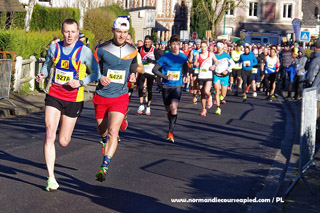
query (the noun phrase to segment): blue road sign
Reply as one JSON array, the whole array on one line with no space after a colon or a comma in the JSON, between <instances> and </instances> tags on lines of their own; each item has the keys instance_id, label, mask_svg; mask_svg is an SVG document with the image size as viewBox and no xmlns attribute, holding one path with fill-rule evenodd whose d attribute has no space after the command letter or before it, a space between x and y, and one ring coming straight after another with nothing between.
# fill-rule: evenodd
<instances>
[{"instance_id":1,"label":"blue road sign","mask_svg":"<svg viewBox=\"0 0 320 213\"><path fill-rule=\"evenodd\" d=\"M309 42L311 38L311 36L310 32L306 31L301 31L300 33L300 37L299 41L305 42Z\"/></svg>"}]
</instances>

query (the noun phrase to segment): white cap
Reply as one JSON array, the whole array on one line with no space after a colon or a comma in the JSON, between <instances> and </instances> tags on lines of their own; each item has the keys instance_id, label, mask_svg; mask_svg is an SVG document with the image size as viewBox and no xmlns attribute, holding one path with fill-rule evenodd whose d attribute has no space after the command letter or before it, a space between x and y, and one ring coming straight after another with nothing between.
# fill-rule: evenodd
<instances>
[{"instance_id":1,"label":"white cap","mask_svg":"<svg viewBox=\"0 0 320 213\"><path fill-rule=\"evenodd\" d=\"M129 30L130 26L128 19L123 17L119 17L115 19L113 23L113 29L116 29Z\"/></svg>"},{"instance_id":2,"label":"white cap","mask_svg":"<svg viewBox=\"0 0 320 213\"><path fill-rule=\"evenodd\" d=\"M224 44L220 42L218 42L216 46L219 47L223 48L224 46Z\"/></svg>"}]
</instances>

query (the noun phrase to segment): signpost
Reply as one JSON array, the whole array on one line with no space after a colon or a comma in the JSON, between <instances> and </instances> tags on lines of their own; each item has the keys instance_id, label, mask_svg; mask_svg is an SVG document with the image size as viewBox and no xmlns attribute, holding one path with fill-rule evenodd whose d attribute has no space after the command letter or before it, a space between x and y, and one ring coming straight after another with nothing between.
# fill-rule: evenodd
<instances>
[{"instance_id":1,"label":"signpost","mask_svg":"<svg viewBox=\"0 0 320 213\"><path fill-rule=\"evenodd\" d=\"M302 31L301 30L300 35L299 41L302 41L303 43L303 47L305 50L305 42L310 42L311 37L311 33L307 31Z\"/></svg>"},{"instance_id":2,"label":"signpost","mask_svg":"<svg viewBox=\"0 0 320 213\"><path fill-rule=\"evenodd\" d=\"M197 32L193 32L192 35L192 39L194 40L198 38Z\"/></svg>"}]
</instances>

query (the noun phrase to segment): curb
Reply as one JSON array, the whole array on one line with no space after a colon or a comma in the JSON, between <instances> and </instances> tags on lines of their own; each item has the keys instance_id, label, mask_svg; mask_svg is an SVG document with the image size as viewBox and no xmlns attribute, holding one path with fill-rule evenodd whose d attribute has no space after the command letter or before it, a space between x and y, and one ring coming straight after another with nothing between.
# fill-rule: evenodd
<instances>
[{"instance_id":1,"label":"curb","mask_svg":"<svg viewBox=\"0 0 320 213\"><path fill-rule=\"evenodd\" d=\"M293 149L294 145L297 140L297 135L298 131L297 126L297 119L296 114L290 106L290 103L284 98L284 94L280 92L279 98L283 99L279 101L283 104L283 109L286 114L285 136L281 142L281 147L274 158L274 162L271 167L269 172L265 179L263 189L256 194L257 199L271 199L271 203L256 203L250 206L247 212L281 212L282 205L281 201L277 203L277 196L282 199L281 195L283 194L280 189L284 185L285 181L284 181L287 176L294 176L295 169L292 170L290 166L292 164L291 161L293 159ZM286 144L292 147L287 150L285 148ZM291 127L294 122L294 128ZM297 163L292 163L295 165Z\"/></svg>"},{"instance_id":2,"label":"curb","mask_svg":"<svg viewBox=\"0 0 320 213\"><path fill-rule=\"evenodd\" d=\"M45 105L43 100L43 104L37 105L35 106L31 105L19 106L12 108L4 108L0 109L0 119L10 118L12 117L21 116L25 116L32 113L35 113L43 111L45 109ZM84 95L84 101L87 101L92 99L94 95L94 91L91 91L87 90ZM39 96L39 98L44 99L44 97Z\"/></svg>"}]
</instances>

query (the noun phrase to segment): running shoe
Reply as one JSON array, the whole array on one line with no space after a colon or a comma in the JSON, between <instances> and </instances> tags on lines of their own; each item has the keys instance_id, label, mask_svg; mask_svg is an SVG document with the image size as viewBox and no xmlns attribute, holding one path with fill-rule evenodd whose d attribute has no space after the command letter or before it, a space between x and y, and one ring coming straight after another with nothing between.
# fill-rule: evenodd
<instances>
[{"instance_id":1,"label":"running shoe","mask_svg":"<svg viewBox=\"0 0 320 213\"><path fill-rule=\"evenodd\" d=\"M142 114L145 109L145 106L142 104L141 104L138 109L137 112L138 114Z\"/></svg>"},{"instance_id":2,"label":"running shoe","mask_svg":"<svg viewBox=\"0 0 320 213\"><path fill-rule=\"evenodd\" d=\"M47 181L47 185L45 189L47 191L56 191L58 189L59 185L56 180L55 178L48 178Z\"/></svg>"},{"instance_id":3,"label":"running shoe","mask_svg":"<svg viewBox=\"0 0 320 213\"><path fill-rule=\"evenodd\" d=\"M174 137L172 132L168 132L167 139L168 142L174 143Z\"/></svg>"},{"instance_id":4,"label":"running shoe","mask_svg":"<svg viewBox=\"0 0 320 213\"><path fill-rule=\"evenodd\" d=\"M257 92L253 92L252 96L255 97L257 97Z\"/></svg>"},{"instance_id":5,"label":"running shoe","mask_svg":"<svg viewBox=\"0 0 320 213\"><path fill-rule=\"evenodd\" d=\"M105 181L106 175L108 168L106 167L100 167L100 168L97 173L96 176L96 180L101 182Z\"/></svg>"},{"instance_id":6,"label":"running shoe","mask_svg":"<svg viewBox=\"0 0 320 213\"><path fill-rule=\"evenodd\" d=\"M210 96L207 100L207 108L210 109L213 105L212 96Z\"/></svg>"},{"instance_id":7,"label":"running shoe","mask_svg":"<svg viewBox=\"0 0 320 213\"><path fill-rule=\"evenodd\" d=\"M188 88L186 88L185 91L188 92L191 90Z\"/></svg>"},{"instance_id":8,"label":"running shoe","mask_svg":"<svg viewBox=\"0 0 320 213\"><path fill-rule=\"evenodd\" d=\"M150 107L146 107L145 114L149 116L151 115L151 108Z\"/></svg>"},{"instance_id":9,"label":"running shoe","mask_svg":"<svg viewBox=\"0 0 320 213\"><path fill-rule=\"evenodd\" d=\"M203 117L205 117L207 114L207 110L205 109L203 109L200 115Z\"/></svg>"},{"instance_id":10,"label":"running shoe","mask_svg":"<svg viewBox=\"0 0 320 213\"><path fill-rule=\"evenodd\" d=\"M228 89L228 94L231 95L232 93L232 89L229 85L228 87L227 91Z\"/></svg>"},{"instance_id":11,"label":"running shoe","mask_svg":"<svg viewBox=\"0 0 320 213\"><path fill-rule=\"evenodd\" d=\"M219 102L222 104L226 104L226 102L225 98Z\"/></svg>"},{"instance_id":12,"label":"running shoe","mask_svg":"<svg viewBox=\"0 0 320 213\"><path fill-rule=\"evenodd\" d=\"M247 97L247 95L244 91L243 96L243 101L246 101Z\"/></svg>"},{"instance_id":13,"label":"running shoe","mask_svg":"<svg viewBox=\"0 0 320 213\"><path fill-rule=\"evenodd\" d=\"M156 91L159 91L160 90L160 86L158 85L156 89Z\"/></svg>"},{"instance_id":14,"label":"running shoe","mask_svg":"<svg viewBox=\"0 0 320 213\"><path fill-rule=\"evenodd\" d=\"M123 131L125 131L127 129L128 125L128 123L127 118L124 118L121 125L120 129Z\"/></svg>"},{"instance_id":15,"label":"running shoe","mask_svg":"<svg viewBox=\"0 0 320 213\"><path fill-rule=\"evenodd\" d=\"M219 107L217 107L216 112L217 115L221 115L221 108Z\"/></svg>"},{"instance_id":16,"label":"running shoe","mask_svg":"<svg viewBox=\"0 0 320 213\"><path fill-rule=\"evenodd\" d=\"M193 104L197 104L197 98L195 97L194 96L192 100Z\"/></svg>"},{"instance_id":17,"label":"running shoe","mask_svg":"<svg viewBox=\"0 0 320 213\"><path fill-rule=\"evenodd\" d=\"M188 92L193 93L193 89L189 89L191 90Z\"/></svg>"}]
</instances>

